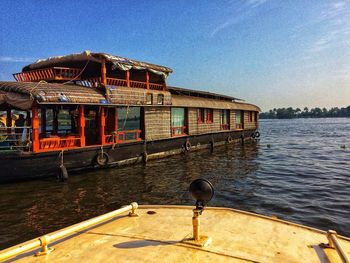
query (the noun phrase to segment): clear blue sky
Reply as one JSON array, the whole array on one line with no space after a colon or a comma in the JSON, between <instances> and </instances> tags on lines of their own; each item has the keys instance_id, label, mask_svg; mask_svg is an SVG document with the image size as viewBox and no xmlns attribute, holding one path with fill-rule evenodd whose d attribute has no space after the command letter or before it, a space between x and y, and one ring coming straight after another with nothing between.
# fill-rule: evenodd
<instances>
[{"instance_id":1,"label":"clear blue sky","mask_svg":"<svg viewBox=\"0 0 350 263\"><path fill-rule=\"evenodd\" d=\"M264 111L274 107L292 106L297 107L312 106L350 106L350 0L333 1L325 0L242 0L220 1L160 1L73 1L39 1L2 0L0 11L0 80L12 80L12 73L20 71L23 66L37 59L89 50L96 52L104 52L168 66L174 69L174 73L169 77L168 84L176 86L211 91L239 97L261 106Z\"/></svg>"}]
</instances>

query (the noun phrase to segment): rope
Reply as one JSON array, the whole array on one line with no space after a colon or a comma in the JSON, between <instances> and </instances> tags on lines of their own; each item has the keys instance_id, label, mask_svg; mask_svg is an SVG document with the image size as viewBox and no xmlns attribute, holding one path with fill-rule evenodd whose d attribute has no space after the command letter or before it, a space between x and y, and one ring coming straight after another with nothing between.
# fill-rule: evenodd
<instances>
[{"instance_id":1,"label":"rope","mask_svg":"<svg viewBox=\"0 0 350 263\"><path fill-rule=\"evenodd\" d=\"M126 123L128 117L129 109L129 105L128 105L126 110L126 114L123 125L122 131L125 129Z\"/></svg>"},{"instance_id":2,"label":"rope","mask_svg":"<svg viewBox=\"0 0 350 263\"><path fill-rule=\"evenodd\" d=\"M63 150L59 153L60 163L60 167L63 167L64 165L64 150Z\"/></svg>"},{"instance_id":3,"label":"rope","mask_svg":"<svg viewBox=\"0 0 350 263\"><path fill-rule=\"evenodd\" d=\"M67 84L75 80L80 77L82 73L83 73L87 66L90 61L89 59L87 62L80 73L75 77L72 79L68 81L63 83L63 85Z\"/></svg>"},{"instance_id":4,"label":"rope","mask_svg":"<svg viewBox=\"0 0 350 263\"><path fill-rule=\"evenodd\" d=\"M40 80L33 88L29 89L30 98L34 100L35 99L32 92L33 92L37 89L40 84L48 84L46 81L42 80Z\"/></svg>"}]
</instances>

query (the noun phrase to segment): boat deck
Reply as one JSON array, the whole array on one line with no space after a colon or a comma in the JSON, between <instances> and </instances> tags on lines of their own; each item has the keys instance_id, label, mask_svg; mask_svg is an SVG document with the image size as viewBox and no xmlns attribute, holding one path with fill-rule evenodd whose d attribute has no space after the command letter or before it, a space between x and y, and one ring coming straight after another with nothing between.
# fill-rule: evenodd
<instances>
[{"instance_id":1,"label":"boat deck","mask_svg":"<svg viewBox=\"0 0 350 263\"><path fill-rule=\"evenodd\" d=\"M321 247L320 243L328 243L326 232L268 217L231 209L219 208L206 208L200 218L201 222L200 228L201 234L211 237L212 241L207 247L197 247L181 241L192 236L192 207L176 206L140 206L136 211L138 217L129 217L127 211L103 223L49 244L54 249L50 254L41 256L33 256L40 249L32 250L11 259L20 262L60 262L64 261L77 262L235 262L343 262L335 249ZM346 255L350 258L350 239L338 236L338 240ZM26 245L29 241L19 246Z\"/></svg>"}]
</instances>

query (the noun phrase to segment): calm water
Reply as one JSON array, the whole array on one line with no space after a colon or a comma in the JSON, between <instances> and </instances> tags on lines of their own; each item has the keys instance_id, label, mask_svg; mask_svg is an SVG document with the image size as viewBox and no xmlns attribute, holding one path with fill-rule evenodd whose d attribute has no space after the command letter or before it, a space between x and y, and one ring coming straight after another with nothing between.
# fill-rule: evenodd
<instances>
[{"instance_id":1,"label":"calm water","mask_svg":"<svg viewBox=\"0 0 350 263\"><path fill-rule=\"evenodd\" d=\"M215 148L214 153L209 153L207 150L150 162L146 165L139 165L115 169L95 170L72 176L64 183L58 183L53 179L4 185L0 185L0 248L6 247L117 208L132 201L136 201L142 204L194 204L187 192L189 183L195 178L203 177L212 181L216 190L211 206L224 206L246 210L268 215L275 215L280 218L323 229L334 229L344 235L350 236L350 119L339 118L333 119L265 120L261 120L261 142L243 145L232 145Z\"/></svg>"}]
</instances>

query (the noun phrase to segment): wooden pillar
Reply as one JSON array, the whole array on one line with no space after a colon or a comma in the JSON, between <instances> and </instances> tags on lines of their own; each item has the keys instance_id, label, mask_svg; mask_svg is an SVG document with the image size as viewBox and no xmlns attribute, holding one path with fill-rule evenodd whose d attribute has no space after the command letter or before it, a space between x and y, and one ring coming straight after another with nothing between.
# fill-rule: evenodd
<instances>
[{"instance_id":1,"label":"wooden pillar","mask_svg":"<svg viewBox=\"0 0 350 263\"><path fill-rule=\"evenodd\" d=\"M59 110L56 108L54 108L53 111L53 116L52 127L53 125L52 129L52 133L57 134L58 134L58 114Z\"/></svg>"},{"instance_id":2,"label":"wooden pillar","mask_svg":"<svg viewBox=\"0 0 350 263\"><path fill-rule=\"evenodd\" d=\"M130 87L130 72L128 69L126 72L126 79L127 87Z\"/></svg>"},{"instance_id":3,"label":"wooden pillar","mask_svg":"<svg viewBox=\"0 0 350 263\"><path fill-rule=\"evenodd\" d=\"M149 89L150 88L149 81L149 73L150 72L146 71L146 88Z\"/></svg>"},{"instance_id":4,"label":"wooden pillar","mask_svg":"<svg viewBox=\"0 0 350 263\"><path fill-rule=\"evenodd\" d=\"M100 107L100 119L99 123L100 135L100 140L102 145L106 144L105 143L105 109L102 107Z\"/></svg>"},{"instance_id":5,"label":"wooden pillar","mask_svg":"<svg viewBox=\"0 0 350 263\"><path fill-rule=\"evenodd\" d=\"M47 123L46 118L46 108L41 108L41 131L42 133L46 133L46 127Z\"/></svg>"},{"instance_id":6,"label":"wooden pillar","mask_svg":"<svg viewBox=\"0 0 350 263\"><path fill-rule=\"evenodd\" d=\"M84 106L80 105L82 106L79 106L79 131L80 143L80 147L84 147L86 145L85 138L85 121L84 110Z\"/></svg>"},{"instance_id":7,"label":"wooden pillar","mask_svg":"<svg viewBox=\"0 0 350 263\"><path fill-rule=\"evenodd\" d=\"M118 141L119 136L118 133L119 126L118 119L118 109L116 106L115 111L115 126L114 128L115 132L115 136L114 143L117 143Z\"/></svg>"},{"instance_id":8,"label":"wooden pillar","mask_svg":"<svg viewBox=\"0 0 350 263\"><path fill-rule=\"evenodd\" d=\"M106 68L106 61L104 57L101 57L101 84L105 89L105 93L107 101L109 101L109 90L107 89L107 85Z\"/></svg>"},{"instance_id":9,"label":"wooden pillar","mask_svg":"<svg viewBox=\"0 0 350 263\"><path fill-rule=\"evenodd\" d=\"M6 124L6 125L8 129L7 128L7 133L11 133L12 121L12 113L11 109L7 109Z\"/></svg>"},{"instance_id":10,"label":"wooden pillar","mask_svg":"<svg viewBox=\"0 0 350 263\"><path fill-rule=\"evenodd\" d=\"M105 58L101 58L101 84L105 87L107 85L106 72L106 62Z\"/></svg>"},{"instance_id":11,"label":"wooden pillar","mask_svg":"<svg viewBox=\"0 0 350 263\"><path fill-rule=\"evenodd\" d=\"M38 107L35 105L33 105L32 108L32 151L35 152L39 151L40 147L39 138L39 124Z\"/></svg>"},{"instance_id":12,"label":"wooden pillar","mask_svg":"<svg viewBox=\"0 0 350 263\"><path fill-rule=\"evenodd\" d=\"M118 127L119 129L118 124L118 109L116 106L115 111L115 125L114 130L117 131L118 131Z\"/></svg>"}]
</instances>

